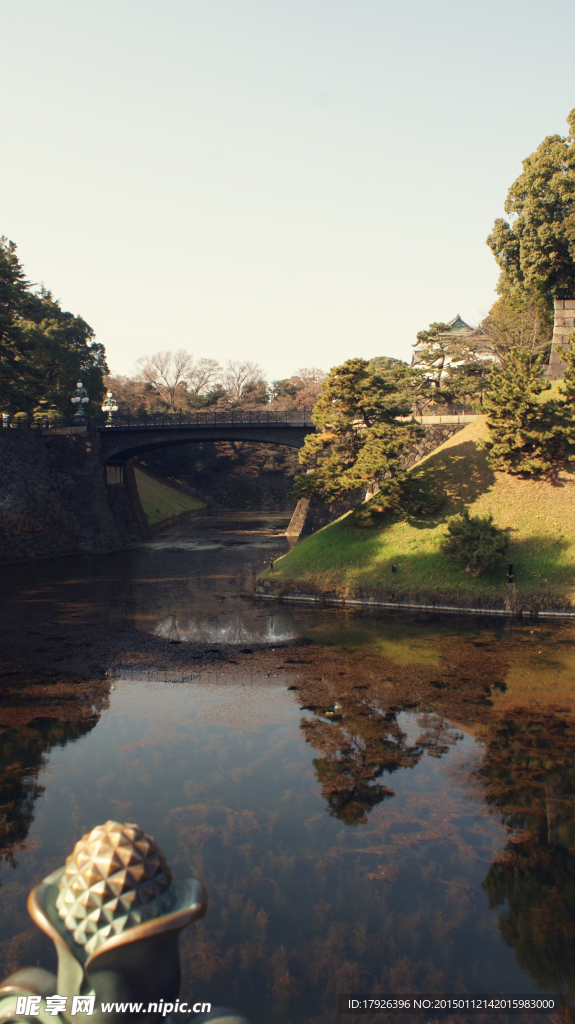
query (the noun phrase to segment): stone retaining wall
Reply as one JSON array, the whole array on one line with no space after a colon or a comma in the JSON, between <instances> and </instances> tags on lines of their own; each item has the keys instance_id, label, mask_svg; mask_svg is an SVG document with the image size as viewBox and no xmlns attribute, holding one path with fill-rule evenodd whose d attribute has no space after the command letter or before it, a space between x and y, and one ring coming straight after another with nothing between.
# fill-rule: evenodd
<instances>
[{"instance_id":1,"label":"stone retaining wall","mask_svg":"<svg viewBox=\"0 0 575 1024\"><path fill-rule=\"evenodd\" d=\"M457 422L445 422L437 424L422 424L426 436L418 443L413 445L407 450L407 454L402 461L402 468L407 469L419 462L424 456L429 454L454 435L476 417L460 417Z\"/></svg>"},{"instance_id":2,"label":"stone retaining wall","mask_svg":"<svg viewBox=\"0 0 575 1024\"><path fill-rule=\"evenodd\" d=\"M123 484L105 484L105 470L101 457L99 432L94 428L68 428L47 432L25 428L0 430L0 564L28 558L116 548L144 539L147 533L146 521L140 504L132 465L125 464Z\"/></svg>"}]
</instances>

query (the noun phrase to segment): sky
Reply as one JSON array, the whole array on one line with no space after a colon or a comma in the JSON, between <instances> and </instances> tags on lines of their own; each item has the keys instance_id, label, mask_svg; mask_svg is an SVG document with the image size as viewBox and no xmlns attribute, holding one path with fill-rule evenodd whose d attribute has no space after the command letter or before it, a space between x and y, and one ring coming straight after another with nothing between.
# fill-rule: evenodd
<instances>
[{"instance_id":1,"label":"sky","mask_svg":"<svg viewBox=\"0 0 575 1024\"><path fill-rule=\"evenodd\" d=\"M575 67L566 44L575 30L575 5L567 0L304 0L0 0L1 76L0 232L15 242L29 280L50 288L63 307L86 318L105 347L112 372L132 373L136 359L160 350L184 348L199 358L249 359L261 364L270 380L288 377L299 367L329 368L349 358L388 355L409 360L417 331L458 314L475 325L494 302L498 269L485 241L526 156L549 134L566 134L566 116L575 103Z\"/></svg>"}]
</instances>

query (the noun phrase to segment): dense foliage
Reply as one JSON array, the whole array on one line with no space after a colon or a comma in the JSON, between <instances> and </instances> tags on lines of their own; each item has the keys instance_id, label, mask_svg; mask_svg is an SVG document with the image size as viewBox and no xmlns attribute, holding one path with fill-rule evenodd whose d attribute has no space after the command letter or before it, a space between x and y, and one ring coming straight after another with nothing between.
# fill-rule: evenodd
<instances>
[{"instance_id":1,"label":"dense foliage","mask_svg":"<svg viewBox=\"0 0 575 1024\"><path fill-rule=\"evenodd\" d=\"M463 513L447 518L448 530L443 546L444 553L458 561L471 575L477 575L485 569L496 568L509 554L509 538L504 531L494 525L493 516L472 516L466 508Z\"/></svg>"},{"instance_id":2,"label":"dense foliage","mask_svg":"<svg viewBox=\"0 0 575 1024\"><path fill-rule=\"evenodd\" d=\"M550 306L554 297L571 298L575 292L575 109L567 117L569 132L567 137L556 135L548 136L531 155L523 161L523 171L509 189L505 210L510 216L510 223L501 218L495 221L493 230L487 241L501 270L498 289L502 295L518 290L541 298Z\"/></svg>"},{"instance_id":3,"label":"dense foliage","mask_svg":"<svg viewBox=\"0 0 575 1024\"><path fill-rule=\"evenodd\" d=\"M539 478L554 478L567 462L575 459L575 427L573 398L575 394L575 367L573 354L567 353L563 397L541 401L540 396L552 386L541 377L541 356L532 361L525 350L513 347L502 367L493 367L490 377L490 388L485 399L490 437L481 444L488 451L488 461L494 469L526 477Z\"/></svg>"},{"instance_id":4,"label":"dense foliage","mask_svg":"<svg viewBox=\"0 0 575 1024\"><path fill-rule=\"evenodd\" d=\"M0 240L0 409L12 413L44 413L71 415L70 397L80 378L94 403L100 403L104 392L103 377L107 371L103 345L95 342L93 329L81 318L63 310L51 293L43 288L36 293L25 277L14 243L2 236Z\"/></svg>"},{"instance_id":5,"label":"dense foliage","mask_svg":"<svg viewBox=\"0 0 575 1024\"><path fill-rule=\"evenodd\" d=\"M357 358L331 369L313 411L313 419L320 431L309 435L299 454L300 462L307 470L295 480L294 493L297 497L315 495L330 503L342 500L350 492L361 490L373 493L385 480L396 479L401 475L401 457L412 443L424 433L414 420L398 421L396 417L410 417L413 399L409 396L413 372L403 364L391 367L382 374L374 373L367 361Z\"/></svg>"}]
</instances>

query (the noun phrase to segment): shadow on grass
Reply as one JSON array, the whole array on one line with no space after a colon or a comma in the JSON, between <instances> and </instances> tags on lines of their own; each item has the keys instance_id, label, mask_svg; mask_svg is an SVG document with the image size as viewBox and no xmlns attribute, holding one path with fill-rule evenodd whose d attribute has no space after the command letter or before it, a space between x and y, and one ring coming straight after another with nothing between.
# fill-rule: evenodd
<instances>
[{"instance_id":1,"label":"shadow on grass","mask_svg":"<svg viewBox=\"0 0 575 1024\"><path fill-rule=\"evenodd\" d=\"M483 494L489 491L496 482L495 472L489 467L485 451L479 449L476 442L470 440L455 447L434 454L419 468L414 471L414 475L422 484L435 489L439 483L446 499L442 514L437 521L441 520L445 514L445 505L449 506L449 514L461 512L467 506L471 505Z\"/></svg>"},{"instance_id":2,"label":"shadow on grass","mask_svg":"<svg viewBox=\"0 0 575 1024\"><path fill-rule=\"evenodd\" d=\"M485 452L479 448L474 440L461 443L458 447L433 454L425 463L413 469L410 475L413 481L421 486L423 492L436 499L437 509L431 513L414 512L405 507L401 512L377 513L378 495L373 500L372 525L381 528L403 519L416 529L428 529L436 527L445 521L446 516L461 512L494 486L496 479L495 473L488 465ZM359 504L347 521L347 526L359 533L370 526L362 512L371 506Z\"/></svg>"}]
</instances>

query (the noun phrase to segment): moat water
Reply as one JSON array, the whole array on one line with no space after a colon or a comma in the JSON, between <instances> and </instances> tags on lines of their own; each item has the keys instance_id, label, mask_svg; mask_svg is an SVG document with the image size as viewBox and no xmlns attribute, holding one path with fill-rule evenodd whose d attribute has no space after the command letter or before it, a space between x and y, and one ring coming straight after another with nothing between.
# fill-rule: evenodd
<instances>
[{"instance_id":1,"label":"moat water","mask_svg":"<svg viewBox=\"0 0 575 1024\"><path fill-rule=\"evenodd\" d=\"M54 559L5 568L0 625L3 660L0 696L0 975L29 964L55 969L54 949L26 916L26 893L62 863L80 836L106 819L136 822L156 838L178 878L196 874L209 891L206 919L182 934L184 996L239 1007L258 1024L315 1024L339 1020L337 993L559 994L569 1005L575 994L575 625L474 618L361 613L259 603L249 596L265 563L287 548L281 514L247 514L191 521L125 552Z\"/></svg>"}]
</instances>

